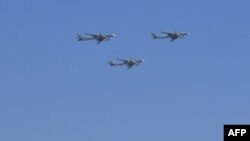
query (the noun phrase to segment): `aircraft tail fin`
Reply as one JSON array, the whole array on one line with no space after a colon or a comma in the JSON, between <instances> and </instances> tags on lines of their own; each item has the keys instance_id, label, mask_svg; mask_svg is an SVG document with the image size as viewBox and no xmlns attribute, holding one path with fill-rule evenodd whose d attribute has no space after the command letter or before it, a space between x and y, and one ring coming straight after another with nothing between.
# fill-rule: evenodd
<instances>
[{"instance_id":1,"label":"aircraft tail fin","mask_svg":"<svg viewBox=\"0 0 250 141\"><path fill-rule=\"evenodd\" d=\"M110 66L114 66L115 65L113 61L110 59L108 63Z\"/></svg>"},{"instance_id":2,"label":"aircraft tail fin","mask_svg":"<svg viewBox=\"0 0 250 141\"><path fill-rule=\"evenodd\" d=\"M151 35L153 39L157 39L158 37L155 33L151 32Z\"/></svg>"},{"instance_id":3,"label":"aircraft tail fin","mask_svg":"<svg viewBox=\"0 0 250 141\"><path fill-rule=\"evenodd\" d=\"M78 41L82 41L83 39L82 35L80 34L76 34L76 39L78 39Z\"/></svg>"}]
</instances>

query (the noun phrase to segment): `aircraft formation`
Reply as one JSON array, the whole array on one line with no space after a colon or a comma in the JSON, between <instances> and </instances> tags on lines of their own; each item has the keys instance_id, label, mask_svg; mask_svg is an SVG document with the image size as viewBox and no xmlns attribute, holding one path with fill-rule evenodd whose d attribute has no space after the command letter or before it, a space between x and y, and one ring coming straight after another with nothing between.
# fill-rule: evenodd
<instances>
[{"instance_id":1,"label":"aircraft formation","mask_svg":"<svg viewBox=\"0 0 250 141\"><path fill-rule=\"evenodd\" d=\"M77 34L77 37L76 37L78 41L96 40L97 44L99 44L104 41L109 41L111 38L116 36L117 35L113 33L109 34L101 34L103 33L95 34L85 33L85 36L84 36L81 34ZM171 42L175 41L177 39L183 39L184 37L185 36L191 34L188 32L175 32L177 31L171 32L165 32L161 31L160 33L163 33L161 34L162 35L151 32L151 35L153 39L160 39L169 38ZM135 59L123 59L117 58L115 63L113 59L110 59L108 62L108 64L111 66L127 66L127 69L129 69L135 66L139 66L141 63L145 62L145 60Z\"/></svg>"}]
</instances>

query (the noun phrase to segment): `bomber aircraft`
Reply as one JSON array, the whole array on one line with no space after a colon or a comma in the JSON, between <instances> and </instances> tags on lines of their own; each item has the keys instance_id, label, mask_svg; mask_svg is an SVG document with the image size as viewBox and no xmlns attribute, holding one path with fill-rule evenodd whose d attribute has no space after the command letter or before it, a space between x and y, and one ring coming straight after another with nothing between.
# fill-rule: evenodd
<instances>
[{"instance_id":1,"label":"bomber aircraft","mask_svg":"<svg viewBox=\"0 0 250 141\"><path fill-rule=\"evenodd\" d=\"M128 68L129 69L134 66L136 66L141 65L139 64L146 61L144 60L130 59L121 59L117 58L119 59L115 59L121 62L117 63L114 63L113 60L110 59L108 63L110 66L117 66L126 65Z\"/></svg>"},{"instance_id":2,"label":"bomber aircraft","mask_svg":"<svg viewBox=\"0 0 250 141\"><path fill-rule=\"evenodd\" d=\"M76 39L77 37L78 41L92 40L96 40L98 45L100 43L103 41L108 41L111 37L115 37L117 35L113 33L111 34L104 34L98 33L100 34L94 34L86 33L84 34L91 36L89 37L84 37L83 35L79 34L78 33Z\"/></svg>"},{"instance_id":3,"label":"bomber aircraft","mask_svg":"<svg viewBox=\"0 0 250 141\"><path fill-rule=\"evenodd\" d=\"M159 39L166 38L170 38L170 41L173 41L177 39L182 39L185 35L189 35L191 33L187 32L178 32L174 31L176 32L160 32L166 35L164 36L158 35L152 32L151 35L153 39Z\"/></svg>"}]
</instances>

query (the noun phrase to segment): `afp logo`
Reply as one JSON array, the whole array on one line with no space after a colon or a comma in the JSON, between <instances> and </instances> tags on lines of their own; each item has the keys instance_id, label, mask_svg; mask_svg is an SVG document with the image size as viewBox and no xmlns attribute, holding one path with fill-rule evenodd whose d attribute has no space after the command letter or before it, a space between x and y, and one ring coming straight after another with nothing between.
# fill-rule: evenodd
<instances>
[{"instance_id":1,"label":"afp logo","mask_svg":"<svg viewBox=\"0 0 250 141\"><path fill-rule=\"evenodd\" d=\"M224 125L224 141L250 141L250 125Z\"/></svg>"}]
</instances>

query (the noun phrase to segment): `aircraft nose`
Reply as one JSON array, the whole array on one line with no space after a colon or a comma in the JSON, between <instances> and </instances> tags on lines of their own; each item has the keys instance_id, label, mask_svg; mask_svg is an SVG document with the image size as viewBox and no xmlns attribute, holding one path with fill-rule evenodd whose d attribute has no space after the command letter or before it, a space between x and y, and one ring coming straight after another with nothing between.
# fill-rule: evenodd
<instances>
[{"instance_id":1,"label":"aircraft nose","mask_svg":"<svg viewBox=\"0 0 250 141\"><path fill-rule=\"evenodd\" d=\"M117 35L115 34L110 34L114 37Z\"/></svg>"}]
</instances>

